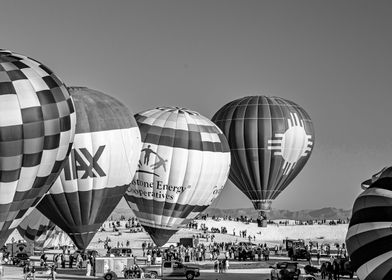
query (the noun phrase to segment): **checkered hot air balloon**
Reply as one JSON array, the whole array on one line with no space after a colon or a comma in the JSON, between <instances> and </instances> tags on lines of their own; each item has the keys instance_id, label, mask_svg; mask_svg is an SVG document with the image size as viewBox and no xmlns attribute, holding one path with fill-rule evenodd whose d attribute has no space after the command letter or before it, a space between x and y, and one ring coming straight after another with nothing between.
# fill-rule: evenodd
<instances>
[{"instance_id":1,"label":"checkered hot air balloon","mask_svg":"<svg viewBox=\"0 0 392 280\"><path fill-rule=\"evenodd\" d=\"M32 210L57 178L71 149L75 128L75 116L73 103L65 86L53 72L42 64L31 58L5 50L0 50L0 243L3 245L9 235L19 224L23 219L24 215Z\"/></svg>"},{"instance_id":2,"label":"checkered hot air balloon","mask_svg":"<svg viewBox=\"0 0 392 280\"><path fill-rule=\"evenodd\" d=\"M92 238L120 201L124 194L134 175L140 154L141 141L138 127L131 111L124 105L117 100L107 95L91 89L79 87L68 88L74 100L77 120L74 144L72 151L59 177L37 207L41 212L54 222L69 235L77 247L82 250L86 249Z\"/></svg>"},{"instance_id":3,"label":"checkered hot air balloon","mask_svg":"<svg viewBox=\"0 0 392 280\"><path fill-rule=\"evenodd\" d=\"M309 158L313 148L314 140L314 131L312 122L308 114L298 105L291 101L278 97L256 96L248 96L233 101L225 105L211 118L223 132L227 138L231 149L232 163L229 178L252 202L256 210L260 210L260 225L266 226L266 212L270 211L272 201L286 188L302 169Z\"/></svg>"},{"instance_id":4,"label":"checkered hot air balloon","mask_svg":"<svg viewBox=\"0 0 392 280\"><path fill-rule=\"evenodd\" d=\"M139 167L133 180L125 196L126 200L143 227L150 234L156 245L163 246L175 232L209 206L222 190L227 179L230 166L230 153L228 144L225 137L217 126L199 113L182 108L172 107L162 107L138 113L135 117L140 129L143 143L139 163Z\"/></svg>"},{"instance_id":5,"label":"checkered hot air balloon","mask_svg":"<svg viewBox=\"0 0 392 280\"><path fill-rule=\"evenodd\" d=\"M354 203L353 209L348 231L346 237L347 250L350 257L353 269L357 271L358 278L362 280L388 280L392 279L392 231L391 227L392 215L392 177L389 176L380 178L373 183L364 191L357 198Z\"/></svg>"}]
</instances>

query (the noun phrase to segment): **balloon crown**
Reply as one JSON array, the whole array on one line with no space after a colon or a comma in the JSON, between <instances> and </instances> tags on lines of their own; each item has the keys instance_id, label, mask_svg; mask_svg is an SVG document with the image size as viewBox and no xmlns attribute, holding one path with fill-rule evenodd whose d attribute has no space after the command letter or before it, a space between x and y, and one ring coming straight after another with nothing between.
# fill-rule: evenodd
<instances>
[{"instance_id":1,"label":"balloon crown","mask_svg":"<svg viewBox=\"0 0 392 280\"><path fill-rule=\"evenodd\" d=\"M0 56L8 56L12 54L12 52L8 50L4 49L0 49Z\"/></svg>"},{"instance_id":2,"label":"balloon crown","mask_svg":"<svg viewBox=\"0 0 392 280\"><path fill-rule=\"evenodd\" d=\"M172 112L176 112L184 114L196 115L200 115L199 113L188 109L183 107L173 106L165 106L163 107L157 107L156 109L164 111Z\"/></svg>"}]
</instances>

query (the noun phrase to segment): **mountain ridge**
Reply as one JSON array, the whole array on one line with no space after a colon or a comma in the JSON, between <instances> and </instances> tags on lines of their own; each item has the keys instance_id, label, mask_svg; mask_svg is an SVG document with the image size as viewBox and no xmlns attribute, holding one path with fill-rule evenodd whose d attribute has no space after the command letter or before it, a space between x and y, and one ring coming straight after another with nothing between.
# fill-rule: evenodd
<instances>
[{"instance_id":1,"label":"mountain ridge","mask_svg":"<svg viewBox=\"0 0 392 280\"><path fill-rule=\"evenodd\" d=\"M324 219L329 220L336 220L340 219L345 220L351 217L351 209L346 210L333 207L324 207L317 209L307 209L294 211L292 210L275 209L271 210L268 214L268 219L272 220L283 219L297 220L301 221L312 220L320 220ZM227 216L236 217L245 216L255 218L258 216L258 212L252 208L224 209L214 208L209 207L202 213L211 216L217 216L222 217ZM122 216L127 219L134 216L133 212L131 210L126 202L123 199L112 213L110 217L113 219L118 219Z\"/></svg>"}]
</instances>

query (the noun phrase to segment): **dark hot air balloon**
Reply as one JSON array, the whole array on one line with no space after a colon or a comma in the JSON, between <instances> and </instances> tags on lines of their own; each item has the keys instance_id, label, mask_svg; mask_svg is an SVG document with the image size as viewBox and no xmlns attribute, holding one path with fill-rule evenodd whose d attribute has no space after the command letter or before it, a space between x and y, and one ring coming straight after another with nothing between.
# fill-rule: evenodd
<instances>
[{"instance_id":1,"label":"dark hot air balloon","mask_svg":"<svg viewBox=\"0 0 392 280\"><path fill-rule=\"evenodd\" d=\"M347 250L350 257L352 268L357 271L358 278L362 280L388 280L392 279L392 231L391 227L392 215L392 177L388 175L380 178L374 182L364 191L357 198L354 203L348 231L346 237Z\"/></svg>"},{"instance_id":2,"label":"dark hot air balloon","mask_svg":"<svg viewBox=\"0 0 392 280\"><path fill-rule=\"evenodd\" d=\"M139 157L141 144L140 133L132 113L128 108L115 99L105 94L87 88L73 87L69 89L75 103L77 121L74 145L68 160L58 179L37 207L42 213L55 223L69 235L79 249L85 250L97 231L115 208L123 196L134 175Z\"/></svg>"},{"instance_id":3,"label":"dark hot air balloon","mask_svg":"<svg viewBox=\"0 0 392 280\"><path fill-rule=\"evenodd\" d=\"M392 167L384 167L384 168L375 174L369 179L361 183L361 188L364 190L366 190L369 186L380 178L387 177L392 177Z\"/></svg>"},{"instance_id":4,"label":"dark hot air balloon","mask_svg":"<svg viewBox=\"0 0 392 280\"><path fill-rule=\"evenodd\" d=\"M171 236L209 206L222 190L227 179L230 166L230 154L227 140L218 127L208 119L195 112L184 108L172 107L161 107L139 113L135 117L141 132L143 146L140 157L138 170L126 194L125 198L143 227L150 234L156 245L161 246L165 244Z\"/></svg>"},{"instance_id":5,"label":"dark hot air balloon","mask_svg":"<svg viewBox=\"0 0 392 280\"><path fill-rule=\"evenodd\" d=\"M71 149L75 128L75 116L73 103L65 86L53 72L42 64L31 58L4 50L0 50L0 243L4 244L8 236L20 223L23 219L36 205L57 178Z\"/></svg>"},{"instance_id":6,"label":"dark hot air balloon","mask_svg":"<svg viewBox=\"0 0 392 280\"><path fill-rule=\"evenodd\" d=\"M229 178L252 202L255 208L260 211L260 218L264 219L263 225L266 225L266 212L270 211L272 201L284 190L303 168L311 153L314 142L314 129L309 115L298 105L291 101L278 97L256 96L248 96L233 101L225 105L214 115L212 119L226 136L230 146L232 161Z\"/></svg>"}]
</instances>

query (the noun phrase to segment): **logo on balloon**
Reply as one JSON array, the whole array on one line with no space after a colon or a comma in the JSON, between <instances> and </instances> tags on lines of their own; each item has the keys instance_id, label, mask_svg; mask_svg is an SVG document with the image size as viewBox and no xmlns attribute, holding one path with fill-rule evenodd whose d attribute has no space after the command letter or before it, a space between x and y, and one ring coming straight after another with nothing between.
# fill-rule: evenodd
<instances>
[{"instance_id":1,"label":"logo on balloon","mask_svg":"<svg viewBox=\"0 0 392 280\"><path fill-rule=\"evenodd\" d=\"M273 150L276 152L272 153L276 156L282 156L284 160L284 163L282 167L284 171L283 174L288 175L291 170L293 170L297 162L303 157L307 156L309 152L311 152L313 143L311 140L312 136L307 134L305 130L303 121L299 119L297 114L290 113L291 118L287 119L288 125L289 128L283 133L276 133L274 139L268 140L268 150Z\"/></svg>"},{"instance_id":2,"label":"logo on balloon","mask_svg":"<svg viewBox=\"0 0 392 280\"><path fill-rule=\"evenodd\" d=\"M140 159L138 164L139 170L135 171L137 172L146 173L156 175L154 176L160 177L157 171L163 170L165 172L167 171L166 167L168 160L163 158L157 153L151 149L151 145L148 145L147 148L142 149L140 153L144 154L143 161L143 163ZM150 162L151 155L155 155L156 160L154 162Z\"/></svg>"},{"instance_id":3,"label":"logo on balloon","mask_svg":"<svg viewBox=\"0 0 392 280\"><path fill-rule=\"evenodd\" d=\"M98 162L98 161L105 149L105 145L98 147L98 149L93 156L86 148L72 149L69 157L68 157L64 167L64 172L65 180L84 179L91 177L105 177L106 174L101 167ZM83 172L80 177L79 172Z\"/></svg>"}]
</instances>

